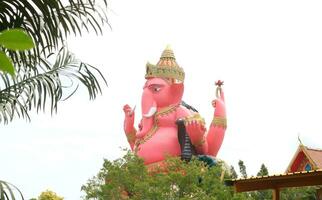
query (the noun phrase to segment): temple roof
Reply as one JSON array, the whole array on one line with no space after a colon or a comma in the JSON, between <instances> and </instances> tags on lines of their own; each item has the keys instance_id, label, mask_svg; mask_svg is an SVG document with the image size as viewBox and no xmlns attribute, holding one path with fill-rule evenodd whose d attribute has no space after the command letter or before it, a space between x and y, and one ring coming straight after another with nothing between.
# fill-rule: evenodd
<instances>
[{"instance_id":1,"label":"temple roof","mask_svg":"<svg viewBox=\"0 0 322 200\"><path fill-rule=\"evenodd\" d=\"M322 169L322 150L320 149L311 148L307 147L302 144L300 144L287 169L286 172L295 172L302 161L306 158L312 165L312 169L316 170L317 169Z\"/></svg>"},{"instance_id":2,"label":"temple roof","mask_svg":"<svg viewBox=\"0 0 322 200\"><path fill-rule=\"evenodd\" d=\"M242 192L258 190L274 189L279 188L298 187L318 185L322 185L322 169L317 169L319 170L305 171L282 174L278 174L267 176L261 176L246 178L242 178L230 180L226 180L225 183L228 186L234 186L236 192Z\"/></svg>"},{"instance_id":3,"label":"temple roof","mask_svg":"<svg viewBox=\"0 0 322 200\"><path fill-rule=\"evenodd\" d=\"M322 169L322 150L320 149L314 149L306 147L306 151L308 155L312 160L315 164L318 169Z\"/></svg>"}]
</instances>

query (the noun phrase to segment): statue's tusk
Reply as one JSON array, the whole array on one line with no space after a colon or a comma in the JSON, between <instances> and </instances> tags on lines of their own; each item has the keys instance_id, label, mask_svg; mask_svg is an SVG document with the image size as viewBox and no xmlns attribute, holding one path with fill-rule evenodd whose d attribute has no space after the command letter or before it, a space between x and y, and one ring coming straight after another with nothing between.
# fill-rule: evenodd
<instances>
[{"instance_id":1,"label":"statue's tusk","mask_svg":"<svg viewBox=\"0 0 322 200\"><path fill-rule=\"evenodd\" d=\"M143 114L143 117L150 118L151 117L156 113L157 109L156 107L151 107L148 113L147 114Z\"/></svg>"}]
</instances>

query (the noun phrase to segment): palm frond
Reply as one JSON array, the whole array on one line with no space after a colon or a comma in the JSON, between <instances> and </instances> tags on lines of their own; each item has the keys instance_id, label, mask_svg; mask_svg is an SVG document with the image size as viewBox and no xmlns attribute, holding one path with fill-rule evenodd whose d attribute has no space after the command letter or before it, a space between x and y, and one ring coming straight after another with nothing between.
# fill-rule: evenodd
<instances>
[{"instance_id":1,"label":"palm frond","mask_svg":"<svg viewBox=\"0 0 322 200\"><path fill-rule=\"evenodd\" d=\"M0 199L3 200L14 200L18 199L15 197L19 196L20 198L20 199L24 200L24 198L21 192L17 187L12 184L5 181L0 180Z\"/></svg>"},{"instance_id":2,"label":"palm frond","mask_svg":"<svg viewBox=\"0 0 322 200\"><path fill-rule=\"evenodd\" d=\"M10 28L23 28L31 36L35 42L36 46L32 51L24 52L8 51L8 53L14 62L26 64L33 64L38 60L31 60L31 58L37 59L41 55L45 56L52 52L58 50L64 42L68 35L72 34L77 35L81 35L83 30L91 31L92 29L97 34L102 34L102 26L105 24L109 25L105 9L107 5L106 0L100 0L101 4L94 0L69 0L65 6L61 1L43 0L0 0L0 31Z\"/></svg>"},{"instance_id":3,"label":"palm frond","mask_svg":"<svg viewBox=\"0 0 322 200\"><path fill-rule=\"evenodd\" d=\"M97 34L101 34L103 25L109 25L106 14L107 0L73 0L63 1L41 0L0 0L0 31L10 28L23 28L33 39L35 44L35 48L29 51L12 51L0 46L0 50L6 53L12 60L16 69L16 75L14 78L6 74L0 73L0 122L8 123L16 116L30 120L29 112L33 107L38 111L49 108L52 114L57 110L57 103L61 100L65 100L75 93L79 86L85 86L89 94L90 99L94 99L98 93L101 93L101 86L98 79L102 79L106 85L106 81L98 69L88 64L82 62L78 60L64 47L66 38L71 34L76 35L81 35L84 30L89 32L93 30ZM55 63L48 62L55 54Z\"/></svg>"},{"instance_id":4,"label":"palm frond","mask_svg":"<svg viewBox=\"0 0 322 200\"><path fill-rule=\"evenodd\" d=\"M77 90L79 85L83 85L87 89L90 99L94 99L102 91L99 79L102 80L106 85L106 81L104 77L98 69L75 58L73 54L69 52L66 48L62 48L56 56L56 61L52 64L48 61L48 58L40 58L40 62L36 69L28 67L22 68L18 71L16 77L14 78L6 74L0 74L0 122L7 123L11 121L16 116L27 119L30 119L28 112L33 108L36 108L36 111L45 110L49 107L51 113L56 112L57 110L57 103L61 100L68 98Z\"/></svg>"}]
</instances>

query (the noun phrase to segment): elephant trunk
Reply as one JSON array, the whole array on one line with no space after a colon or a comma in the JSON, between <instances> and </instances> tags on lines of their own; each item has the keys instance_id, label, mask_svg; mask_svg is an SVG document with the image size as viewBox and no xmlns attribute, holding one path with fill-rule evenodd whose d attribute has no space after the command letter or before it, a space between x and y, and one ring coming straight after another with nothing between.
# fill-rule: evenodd
<instances>
[{"instance_id":1,"label":"elephant trunk","mask_svg":"<svg viewBox=\"0 0 322 200\"><path fill-rule=\"evenodd\" d=\"M136 133L137 138L142 138L152 129L154 122L154 116L157 111L157 106L155 101L152 95L149 91L144 91L142 97L142 115L141 126L140 130Z\"/></svg>"}]
</instances>

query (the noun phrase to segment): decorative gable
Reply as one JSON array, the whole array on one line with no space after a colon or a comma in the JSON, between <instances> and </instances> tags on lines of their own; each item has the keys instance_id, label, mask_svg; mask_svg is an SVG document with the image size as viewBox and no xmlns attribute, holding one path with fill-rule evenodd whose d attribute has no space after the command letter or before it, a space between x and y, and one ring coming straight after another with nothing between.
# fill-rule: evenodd
<instances>
[{"instance_id":1,"label":"decorative gable","mask_svg":"<svg viewBox=\"0 0 322 200\"><path fill-rule=\"evenodd\" d=\"M286 173L290 173L304 171L309 171L318 169L322 169L322 150L309 148L307 147L302 144L300 144L295 154L288 167L286 171Z\"/></svg>"}]
</instances>

